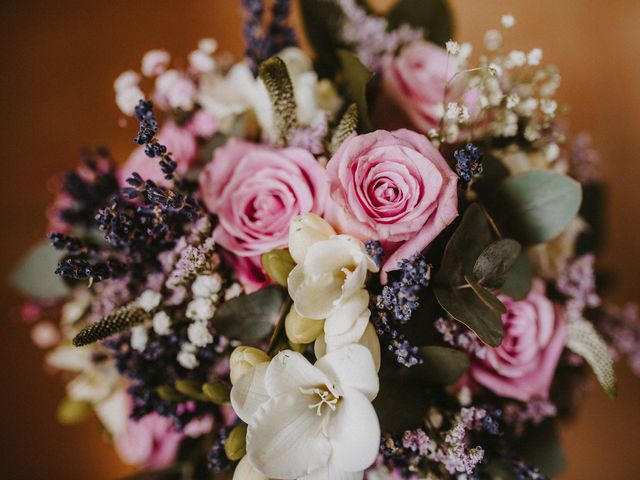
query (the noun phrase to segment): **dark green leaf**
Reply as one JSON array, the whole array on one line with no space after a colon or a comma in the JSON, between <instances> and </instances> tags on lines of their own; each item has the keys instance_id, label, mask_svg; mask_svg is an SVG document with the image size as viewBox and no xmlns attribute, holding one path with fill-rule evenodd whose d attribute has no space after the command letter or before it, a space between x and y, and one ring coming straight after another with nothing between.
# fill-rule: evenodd
<instances>
[{"instance_id":1,"label":"dark green leaf","mask_svg":"<svg viewBox=\"0 0 640 480\"><path fill-rule=\"evenodd\" d=\"M527 252L523 250L518 257L509 271L505 282L500 288L500 292L516 300L524 299L530 292L532 284L532 267Z\"/></svg>"},{"instance_id":2,"label":"dark green leaf","mask_svg":"<svg viewBox=\"0 0 640 480\"><path fill-rule=\"evenodd\" d=\"M333 0L300 0L299 4L306 37L316 56L316 68L320 75L326 77L332 77L339 65L339 61L335 52L341 45L339 35L344 14L338 3Z\"/></svg>"},{"instance_id":3,"label":"dark green leaf","mask_svg":"<svg viewBox=\"0 0 640 480\"><path fill-rule=\"evenodd\" d=\"M493 295L487 290L478 284L473 278L469 276L464 276L467 283L478 297L486 306L502 315L502 314L506 313L506 307Z\"/></svg>"},{"instance_id":4,"label":"dark green leaf","mask_svg":"<svg viewBox=\"0 0 640 480\"><path fill-rule=\"evenodd\" d=\"M513 239L504 238L492 243L484 249L476 261L473 270L473 274L475 278L482 286L491 290L499 289L505 282L509 271L516 261L521 251L521 245Z\"/></svg>"},{"instance_id":5,"label":"dark green leaf","mask_svg":"<svg viewBox=\"0 0 640 480\"><path fill-rule=\"evenodd\" d=\"M254 344L266 338L271 332L281 316L284 303L287 296L286 292L281 286L270 286L248 295L242 295L226 302L219 308L213 320L214 328L220 333L234 340L239 340L245 343Z\"/></svg>"},{"instance_id":6,"label":"dark green leaf","mask_svg":"<svg viewBox=\"0 0 640 480\"><path fill-rule=\"evenodd\" d=\"M388 13L387 17L390 29L394 29L403 24L407 24L425 30L425 37L429 40L442 46L454 36L453 14L446 0L398 0Z\"/></svg>"},{"instance_id":7,"label":"dark green leaf","mask_svg":"<svg viewBox=\"0 0 640 480\"><path fill-rule=\"evenodd\" d=\"M451 348L439 346L425 346L420 349L420 354L424 360L423 364L414 366L409 369L408 375L412 378L444 385L450 385L456 382L467 370L469 366L469 356L462 351Z\"/></svg>"},{"instance_id":8,"label":"dark green leaf","mask_svg":"<svg viewBox=\"0 0 640 480\"><path fill-rule=\"evenodd\" d=\"M338 54L342 74L350 99L357 105L358 113L358 117L360 128L365 131L370 131L372 127L369 117L369 113L366 93L367 85L373 76L373 73L364 66L353 52L343 49L339 49Z\"/></svg>"},{"instance_id":9,"label":"dark green leaf","mask_svg":"<svg viewBox=\"0 0 640 480\"><path fill-rule=\"evenodd\" d=\"M524 244L536 244L550 240L557 236L576 216L580 207L582 196L580 184L576 181L567 176L547 171L536 170L512 176L503 181L498 190L493 215L504 232L508 232L514 238Z\"/></svg>"},{"instance_id":10,"label":"dark green leaf","mask_svg":"<svg viewBox=\"0 0 640 480\"><path fill-rule=\"evenodd\" d=\"M487 219L478 204L474 203L467 208L460 224L450 239L445 249L440 269L436 278L437 283L455 287L465 283L464 276L472 274L476 261L485 248L490 244L493 239Z\"/></svg>"},{"instance_id":11,"label":"dark green leaf","mask_svg":"<svg viewBox=\"0 0 640 480\"><path fill-rule=\"evenodd\" d=\"M563 471L565 464L564 452L553 421L548 420L537 426L533 426L529 428L521 439L516 445L516 452L529 464L539 468L542 473L550 477L554 477Z\"/></svg>"},{"instance_id":12,"label":"dark green leaf","mask_svg":"<svg viewBox=\"0 0 640 480\"><path fill-rule=\"evenodd\" d=\"M40 299L52 299L61 297L67 294L69 290L60 277L54 274L55 268L61 259L62 255L57 251L47 242L41 242L35 246L30 250L17 268L12 273L10 279L11 285L26 296L33 297Z\"/></svg>"},{"instance_id":13,"label":"dark green leaf","mask_svg":"<svg viewBox=\"0 0 640 480\"><path fill-rule=\"evenodd\" d=\"M428 403L430 396L429 391L408 378L404 378L395 372L388 372L380 382L380 390L373 404L379 419L382 431L387 432L402 432L406 430L415 428L420 425L428 409Z\"/></svg>"},{"instance_id":14,"label":"dark green leaf","mask_svg":"<svg viewBox=\"0 0 640 480\"><path fill-rule=\"evenodd\" d=\"M441 306L454 318L464 324L478 335L481 340L489 345L494 347L499 345L504 335L500 313L494 309L489 307L471 288L455 289L440 287L435 287L434 292Z\"/></svg>"}]
</instances>

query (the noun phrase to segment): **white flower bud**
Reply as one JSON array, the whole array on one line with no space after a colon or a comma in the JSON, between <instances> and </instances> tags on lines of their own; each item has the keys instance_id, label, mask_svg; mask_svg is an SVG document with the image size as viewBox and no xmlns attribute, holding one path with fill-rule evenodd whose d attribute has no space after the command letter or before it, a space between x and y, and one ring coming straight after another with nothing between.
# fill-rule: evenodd
<instances>
[{"instance_id":1,"label":"white flower bud","mask_svg":"<svg viewBox=\"0 0 640 480\"><path fill-rule=\"evenodd\" d=\"M143 351L147 344L148 339L148 335L147 328L143 326L134 326L131 330L131 337L130 341L131 347L135 350L139 351Z\"/></svg>"},{"instance_id":2,"label":"white flower bud","mask_svg":"<svg viewBox=\"0 0 640 480\"><path fill-rule=\"evenodd\" d=\"M285 319L285 329L287 337L291 342L298 344L307 344L312 342L322 334L324 326L324 320L314 320L303 317L298 314L296 310L292 307Z\"/></svg>"},{"instance_id":3,"label":"white flower bud","mask_svg":"<svg viewBox=\"0 0 640 480\"><path fill-rule=\"evenodd\" d=\"M192 285L192 292L195 297L212 297L221 291L223 281L221 275L217 273L210 275L198 275Z\"/></svg>"},{"instance_id":4,"label":"white flower bud","mask_svg":"<svg viewBox=\"0 0 640 480\"><path fill-rule=\"evenodd\" d=\"M193 344L198 347L205 347L213 342L213 337L208 328L207 324L205 322L197 321L191 324L190 324L187 330L187 334L189 341Z\"/></svg>"},{"instance_id":5,"label":"white flower bud","mask_svg":"<svg viewBox=\"0 0 640 480\"><path fill-rule=\"evenodd\" d=\"M178 353L177 358L178 363L185 368L190 370L196 368L199 364L199 363L195 355L196 350L197 350L195 346L189 343L184 343L182 346L181 351Z\"/></svg>"},{"instance_id":6,"label":"white flower bud","mask_svg":"<svg viewBox=\"0 0 640 480\"><path fill-rule=\"evenodd\" d=\"M232 384L236 384L237 380L252 369L258 364L270 361L270 357L263 351L253 347L243 346L238 346L232 353L229 360L230 370L230 377Z\"/></svg>"},{"instance_id":7,"label":"white flower bud","mask_svg":"<svg viewBox=\"0 0 640 480\"><path fill-rule=\"evenodd\" d=\"M206 321L212 318L215 312L215 307L210 299L206 298L196 298L187 305L186 313L185 314L189 319L197 321Z\"/></svg>"},{"instance_id":8,"label":"white flower bud","mask_svg":"<svg viewBox=\"0 0 640 480\"><path fill-rule=\"evenodd\" d=\"M155 314L153 318L153 328L155 333L159 335L168 335L171 331L171 322L170 318L166 312L160 311Z\"/></svg>"},{"instance_id":9,"label":"white flower bud","mask_svg":"<svg viewBox=\"0 0 640 480\"><path fill-rule=\"evenodd\" d=\"M138 297L137 302L138 306L144 310L149 312L156 308L160 304L162 297L160 293L152 290L146 290Z\"/></svg>"},{"instance_id":10,"label":"white flower bud","mask_svg":"<svg viewBox=\"0 0 640 480\"><path fill-rule=\"evenodd\" d=\"M310 246L319 241L327 240L336 233L332 227L324 220L311 212L297 217L292 221L289 232L289 252L297 264L302 263Z\"/></svg>"}]
</instances>

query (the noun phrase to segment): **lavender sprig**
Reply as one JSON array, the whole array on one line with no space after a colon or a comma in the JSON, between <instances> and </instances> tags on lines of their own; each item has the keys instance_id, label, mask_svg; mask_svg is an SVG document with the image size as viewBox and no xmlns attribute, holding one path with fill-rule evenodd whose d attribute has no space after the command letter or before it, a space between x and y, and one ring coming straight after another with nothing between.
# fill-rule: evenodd
<instances>
[{"instance_id":1,"label":"lavender sprig","mask_svg":"<svg viewBox=\"0 0 640 480\"><path fill-rule=\"evenodd\" d=\"M177 164L167 152L167 147L159 142L156 136L159 129L158 123L153 112L153 102L141 99L135 109L135 116L139 124L139 130L137 135L134 140L137 145L145 145L145 154L150 158L160 157L159 165L167 180L173 180Z\"/></svg>"}]
</instances>

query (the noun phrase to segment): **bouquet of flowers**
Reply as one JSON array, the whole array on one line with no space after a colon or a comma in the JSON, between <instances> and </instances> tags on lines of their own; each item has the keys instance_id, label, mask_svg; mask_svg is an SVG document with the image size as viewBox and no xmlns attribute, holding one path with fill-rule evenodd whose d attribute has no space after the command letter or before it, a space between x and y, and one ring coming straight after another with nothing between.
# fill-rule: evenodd
<instances>
[{"instance_id":1,"label":"bouquet of flowers","mask_svg":"<svg viewBox=\"0 0 640 480\"><path fill-rule=\"evenodd\" d=\"M217 50L215 39L203 39L185 62L174 65L168 52L156 49L143 55L141 71L126 71L114 82L116 101L124 116L138 121L137 146L125 163L115 163L104 148L85 153L80 167L61 176L49 217L49 242L35 247L13 276L14 284L30 297L22 311L37 345L48 350L46 364L65 374L67 395L57 411L60 421L74 424L94 412L124 461L140 466L154 478L314 479L541 479L560 471L562 456L555 432L556 421L574 413L592 372L608 396L616 396L613 362L625 354L640 373L640 325L635 307L617 308L600 300L593 263L601 242L597 158L586 137L569 135L564 108L553 99L561 79L555 67L542 66L542 50L514 51L504 46L515 19L508 14L487 34L479 55L467 44L453 41L451 13L445 0L400 0L383 16L358 0L301 0L299 5L312 57L298 47L297 34L289 25L290 0L244 0L246 53L239 63Z\"/></svg>"}]
</instances>

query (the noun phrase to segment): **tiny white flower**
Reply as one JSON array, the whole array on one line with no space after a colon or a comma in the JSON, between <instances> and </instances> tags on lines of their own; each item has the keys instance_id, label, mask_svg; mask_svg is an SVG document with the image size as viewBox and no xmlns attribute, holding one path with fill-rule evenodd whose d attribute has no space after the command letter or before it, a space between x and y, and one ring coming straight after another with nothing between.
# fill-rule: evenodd
<instances>
[{"instance_id":1,"label":"tiny white flower","mask_svg":"<svg viewBox=\"0 0 640 480\"><path fill-rule=\"evenodd\" d=\"M155 49L147 52L143 57L141 67L142 74L148 77L156 76L165 71L170 62L170 54L164 50Z\"/></svg>"},{"instance_id":2,"label":"tiny white flower","mask_svg":"<svg viewBox=\"0 0 640 480\"><path fill-rule=\"evenodd\" d=\"M39 348L45 349L53 347L59 342L61 337L60 332L55 324L49 321L41 321L36 323L31 330L30 335L32 342Z\"/></svg>"},{"instance_id":3,"label":"tiny white flower","mask_svg":"<svg viewBox=\"0 0 640 480\"><path fill-rule=\"evenodd\" d=\"M148 335L147 328L139 325L131 328L131 337L130 341L131 347L135 350L139 351L143 351L146 347L148 340Z\"/></svg>"},{"instance_id":4,"label":"tiny white flower","mask_svg":"<svg viewBox=\"0 0 640 480\"><path fill-rule=\"evenodd\" d=\"M548 143L544 148L544 154L547 161L551 162L557 159L560 155L560 148L557 143Z\"/></svg>"},{"instance_id":5,"label":"tiny white flower","mask_svg":"<svg viewBox=\"0 0 640 480\"><path fill-rule=\"evenodd\" d=\"M513 93L509 95L508 95L506 99L506 108L509 109L513 109L519 104L520 100L519 94Z\"/></svg>"},{"instance_id":6,"label":"tiny white flower","mask_svg":"<svg viewBox=\"0 0 640 480\"><path fill-rule=\"evenodd\" d=\"M460 131L459 126L455 123L451 123L444 128L443 135L443 140L447 143L453 143L457 141Z\"/></svg>"},{"instance_id":7,"label":"tiny white flower","mask_svg":"<svg viewBox=\"0 0 640 480\"><path fill-rule=\"evenodd\" d=\"M447 105L445 116L448 120L457 120L460 114L460 106L455 102L449 102Z\"/></svg>"},{"instance_id":8,"label":"tiny white flower","mask_svg":"<svg viewBox=\"0 0 640 480\"><path fill-rule=\"evenodd\" d=\"M540 99L540 108L542 112L549 116L551 116L555 115L557 108L557 102L554 100L544 98L546 99Z\"/></svg>"},{"instance_id":9,"label":"tiny white flower","mask_svg":"<svg viewBox=\"0 0 640 480\"><path fill-rule=\"evenodd\" d=\"M535 124L533 123L529 123L526 127L524 131L524 135L525 139L531 142L535 141L541 138L541 135L539 127Z\"/></svg>"},{"instance_id":10,"label":"tiny white flower","mask_svg":"<svg viewBox=\"0 0 640 480\"><path fill-rule=\"evenodd\" d=\"M153 320L153 328L155 333L159 335L168 335L171 331L171 321L169 315L164 311L159 311L154 315Z\"/></svg>"},{"instance_id":11,"label":"tiny white flower","mask_svg":"<svg viewBox=\"0 0 640 480\"><path fill-rule=\"evenodd\" d=\"M501 22L502 26L506 29L510 29L514 27L516 23L516 21L513 15L509 14L501 16Z\"/></svg>"},{"instance_id":12,"label":"tiny white flower","mask_svg":"<svg viewBox=\"0 0 640 480\"><path fill-rule=\"evenodd\" d=\"M227 301L237 297L242 294L244 290L242 286L238 283L236 282L229 286L225 291L224 297L225 301Z\"/></svg>"},{"instance_id":13,"label":"tiny white flower","mask_svg":"<svg viewBox=\"0 0 640 480\"><path fill-rule=\"evenodd\" d=\"M197 367L199 364L195 354L197 350L195 346L189 343L184 343L181 348L181 351L178 353L177 358L178 363L185 368L191 370Z\"/></svg>"},{"instance_id":14,"label":"tiny white flower","mask_svg":"<svg viewBox=\"0 0 640 480\"><path fill-rule=\"evenodd\" d=\"M139 307L148 312L149 312L156 308L160 304L162 297L160 293L152 290L145 290L138 298L136 303L137 303Z\"/></svg>"},{"instance_id":15,"label":"tiny white flower","mask_svg":"<svg viewBox=\"0 0 640 480\"><path fill-rule=\"evenodd\" d=\"M198 275L192 285L192 292L195 297L203 297L207 298L212 297L220 292L223 280L220 274L215 273L210 275Z\"/></svg>"},{"instance_id":16,"label":"tiny white flower","mask_svg":"<svg viewBox=\"0 0 640 480\"><path fill-rule=\"evenodd\" d=\"M518 113L523 116L528 117L532 116L534 112L538 106L538 100L534 98L529 98L518 103L517 109Z\"/></svg>"},{"instance_id":17,"label":"tiny white flower","mask_svg":"<svg viewBox=\"0 0 640 480\"><path fill-rule=\"evenodd\" d=\"M478 106L480 109L484 109L489 106L489 100L486 95L480 95L478 99Z\"/></svg>"},{"instance_id":18,"label":"tiny white flower","mask_svg":"<svg viewBox=\"0 0 640 480\"><path fill-rule=\"evenodd\" d=\"M198 321L206 321L210 319L214 316L215 311L215 307L210 299L206 298L196 298L187 305L186 313L185 314L189 319Z\"/></svg>"},{"instance_id":19,"label":"tiny white flower","mask_svg":"<svg viewBox=\"0 0 640 480\"><path fill-rule=\"evenodd\" d=\"M371 355L364 346L353 344L327 353L313 365L301 354L287 350L281 352L268 363L260 363L239 378L231 390L231 403L236 413L248 426L246 447L248 460L252 467L269 478L295 478L303 480L335 478L353 479L362 478L362 472L373 464L378 454L380 434L380 428L376 413L371 403L379 391L379 381Z\"/></svg>"},{"instance_id":20,"label":"tiny white flower","mask_svg":"<svg viewBox=\"0 0 640 480\"><path fill-rule=\"evenodd\" d=\"M539 65L542 59L543 53L541 49L539 48L533 48L527 55L527 63L532 66L536 66Z\"/></svg>"},{"instance_id":21,"label":"tiny white flower","mask_svg":"<svg viewBox=\"0 0 640 480\"><path fill-rule=\"evenodd\" d=\"M527 61L527 55L522 51L518 50L514 50L509 53L506 63L507 68L521 67L525 65Z\"/></svg>"},{"instance_id":22,"label":"tiny white flower","mask_svg":"<svg viewBox=\"0 0 640 480\"><path fill-rule=\"evenodd\" d=\"M461 123L465 123L469 121L470 119L470 114L467 107L465 106L461 106L458 115L458 121Z\"/></svg>"},{"instance_id":23,"label":"tiny white flower","mask_svg":"<svg viewBox=\"0 0 640 480\"><path fill-rule=\"evenodd\" d=\"M216 65L215 60L208 54L201 50L195 50L189 54L189 62L190 66L198 72L204 73L213 71Z\"/></svg>"},{"instance_id":24,"label":"tiny white flower","mask_svg":"<svg viewBox=\"0 0 640 480\"><path fill-rule=\"evenodd\" d=\"M458 55L459 58L464 61L468 59L472 53L473 49L472 45L468 42L465 42L460 45L460 51Z\"/></svg>"},{"instance_id":25,"label":"tiny white flower","mask_svg":"<svg viewBox=\"0 0 640 480\"><path fill-rule=\"evenodd\" d=\"M461 48L459 43L453 40L450 40L446 42L446 49L447 53L451 55L456 56L460 53Z\"/></svg>"},{"instance_id":26,"label":"tiny white flower","mask_svg":"<svg viewBox=\"0 0 640 480\"><path fill-rule=\"evenodd\" d=\"M218 46L218 44L216 40L212 38L202 38L198 43L198 49L208 54L212 54L213 53L217 50Z\"/></svg>"},{"instance_id":27,"label":"tiny white flower","mask_svg":"<svg viewBox=\"0 0 640 480\"><path fill-rule=\"evenodd\" d=\"M116 92L133 87L137 87L142 77L136 72L132 70L127 70L119 75L114 82L114 89Z\"/></svg>"},{"instance_id":28,"label":"tiny white flower","mask_svg":"<svg viewBox=\"0 0 640 480\"><path fill-rule=\"evenodd\" d=\"M123 114L130 116L134 114L135 108L141 99L144 99L144 93L137 86L134 86L116 91L116 97L115 101L117 106Z\"/></svg>"},{"instance_id":29,"label":"tiny white flower","mask_svg":"<svg viewBox=\"0 0 640 480\"><path fill-rule=\"evenodd\" d=\"M205 347L213 342L213 337L209 330L206 322L199 321L195 321L189 325L187 331L187 335L190 342L194 345L198 347Z\"/></svg>"},{"instance_id":30,"label":"tiny white flower","mask_svg":"<svg viewBox=\"0 0 640 480\"><path fill-rule=\"evenodd\" d=\"M502 34L497 30L493 29L486 32L484 36L484 44L487 50L494 51L498 49L502 44Z\"/></svg>"},{"instance_id":31,"label":"tiny white flower","mask_svg":"<svg viewBox=\"0 0 640 480\"><path fill-rule=\"evenodd\" d=\"M496 64L495 63L491 63L488 67L489 72L492 76L497 77L501 76L502 74L502 68Z\"/></svg>"}]
</instances>

